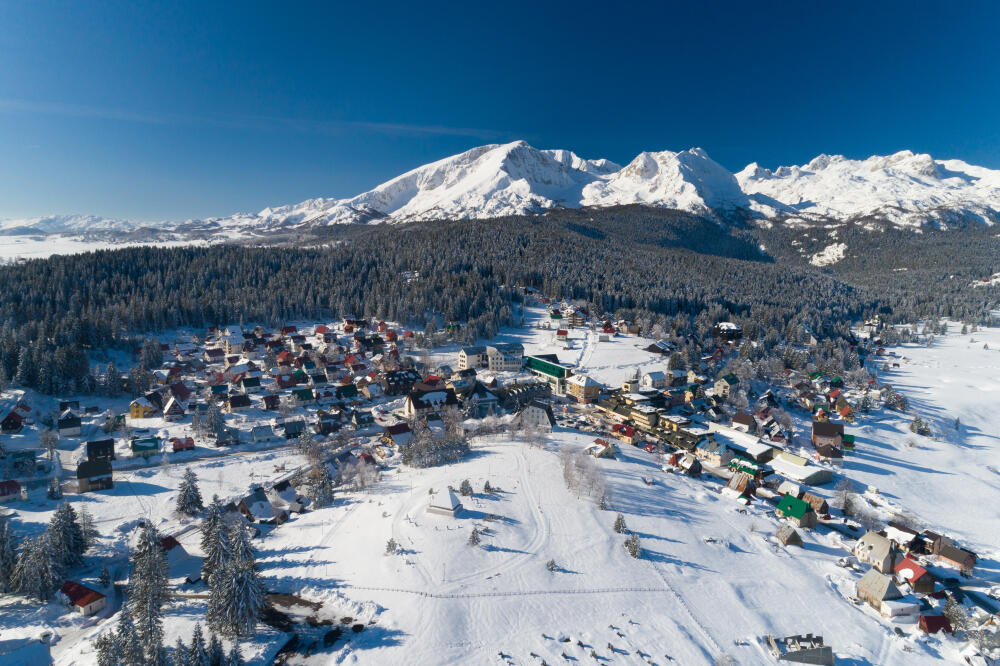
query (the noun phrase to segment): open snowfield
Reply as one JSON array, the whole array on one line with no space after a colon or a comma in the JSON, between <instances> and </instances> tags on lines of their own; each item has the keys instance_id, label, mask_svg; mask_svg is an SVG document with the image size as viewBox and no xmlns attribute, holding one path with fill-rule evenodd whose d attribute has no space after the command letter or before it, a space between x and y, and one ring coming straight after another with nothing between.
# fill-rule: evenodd
<instances>
[{"instance_id":1,"label":"open snowfield","mask_svg":"<svg viewBox=\"0 0 1000 666\"><path fill-rule=\"evenodd\" d=\"M36 236L0 235L0 262L24 259L38 259L56 255L76 254L107 249L121 249L127 247L150 245L161 247L177 247L193 245L208 245L206 241L158 241L150 243L130 242L110 242L106 240L88 240L78 236L40 235Z\"/></svg>"},{"instance_id":2,"label":"open snowfield","mask_svg":"<svg viewBox=\"0 0 1000 666\"><path fill-rule=\"evenodd\" d=\"M381 609L375 629L309 663L497 664L501 652L515 663L560 663L562 653L589 662L591 649L613 663L642 663L646 654L654 663L707 664L725 652L744 665L769 662L760 644L761 635L819 631L836 650L839 664L921 664L941 658L937 639L897 639L885 623L846 600L857 575L836 566L839 538L804 532L805 548L782 548L771 536L778 522L760 504L741 514L742 506L717 494L717 483L662 472L653 455L627 446L618 461L599 460L612 494L611 509L603 512L591 500L579 499L565 487L556 447L583 448L593 438L564 429L549 436L546 451L509 438L475 441L474 455L460 464L425 470L402 469L387 475L371 493L344 498L340 506L308 514L271 533L263 543L263 571L272 589L309 595L309 588L335 586L354 601L374 600ZM465 511L456 518L427 514L429 491L458 486L465 477L471 480L476 496L463 499ZM629 558L612 526L617 510L642 541L643 558ZM474 524L488 529L479 547L466 544ZM403 552L385 556L385 543L392 536ZM480 492L486 480L503 490L492 495ZM555 573L545 567L549 558L558 564Z\"/></svg>"},{"instance_id":3,"label":"open snowfield","mask_svg":"<svg viewBox=\"0 0 1000 666\"><path fill-rule=\"evenodd\" d=\"M844 471L852 479L877 487L882 494L931 526L955 535L979 551L980 565L1000 574L1000 511L996 508L1000 492L1000 328L987 328L964 336L957 331L961 326L952 322L949 335L936 337L932 346L906 345L887 350L903 358L885 357L874 362L880 369L883 361L890 363L890 371L879 373L879 382L891 384L909 399L911 409L931 423L935 437L921 437L908 431L912 416L886 411L866 416L848 432L857 432L857 451L846 459ZM955 418L961 422L956 431Z\"/></svg>"}]
</instances>

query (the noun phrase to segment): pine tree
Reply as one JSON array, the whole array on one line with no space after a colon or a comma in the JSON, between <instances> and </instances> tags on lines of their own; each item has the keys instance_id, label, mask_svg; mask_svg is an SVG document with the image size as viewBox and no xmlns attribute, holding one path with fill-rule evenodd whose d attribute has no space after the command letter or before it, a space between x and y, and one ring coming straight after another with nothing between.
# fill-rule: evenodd
<instances>
[{"instance_id":1,"label":"pine tree","mask_svg":"<svg viewBox=\"0 0 1000 666\"><path fill-rule=\"evenodd\" d=\"M256 568L256 552L250 540L248 530L242 522L237 522L229 529L229 538L231 546L230 551L233 562L240 563L246 563L255 568Z\"/></svg>"},{"instance_id":2,"label":"pine tree","mask_svg":"<svg viewBox=\"0 0 1000 666\"><path fill-rule=\"evenodd\" d=\"M244 666L244 661L239 646L238 642L234 640L227 658L225 666Z\"/></svg>"},{"instance_id":3,"label":"pine tree","mask_svg":"<svg viewBox=\"0 0 1000 666\"><path fill-rule=\"evenodd\" d=\"M11 577L17 561L15 536L10 526L8 518L0 518L0 592L10 591L11 587Z\"/></svg>"},{"instance_id":4,"label":"pine tree","mask_svg":"<svg viewBox=\"0 0 1000 666\"><path fill-rule=\"evenodd\" d=\"M629 555L634 558L639 558L641 554L641 548L638 536L639 535L633 534L625 540L625 548Z\"/></svg>"},{"instance_id":5,"label":"pine tree","mask_svg":"<svg viewBox=\"0 0 1000 666\"><path fill-rule=\"evenodd\" d=\"M200 623L197 623L194 628L189 653L188 664L191 666L209 666L209 656L207 648Z\"/></svg>"},{"instance_id":6,"label":"pine tree","mask_svg":"<svg viewBox=\"0 0 1000 666\"><path fill-rule=\"evenodd\" d=\"M266 606L266 590L256 569L247 562L240 563L232 562L215 575L208 606L207 619L213 630L223 635L232 637L248 635L255 631L259 617Z\"/></svg>"},{"instance_id":7,"label":"pine tree","mask_svg":"<svg viewBox=\"0 0 1000 666\"><path fill-rule=\"evenodd\" d=\"M10 588L16 593L46 602L63 583L62 573L61 558L54 548L52 535L47 531L35 539L26 539L11 573Z\"/></svg>"},{"instance_id":8,"label":"pine tree","mask_svg":"<svg viewBox=\"0 0 1000 666\"><path fill-rule=\"evenodd\" d=\"M97 666L118 666L118 655L115 649L115 643L112 632L104 632L99 635L95 641L94 645L97 661Z\"/></svg>"},{"instance_id":9,"label":"pine tree","mask_svg":"<svg viewBox=\"0 0 1000 666\"><path fill-rule=\"evenodd\" d=\"M197 478L193 470L186 468L180 485L176 505L177 512L184 515L193 516L201 512L204 508L202 497L199 489L197 485Z\"/></svg>"},{"instance_id":10,"label":"pine tree","mask_svg":"<svg viewBox=\"0 0 1000 666\"><path fill-rule=\"evenodd\" d=\"M483 487L483 493L486 494L490 494L494 491L490 484L488 480L486 480Z\"/></svg>"},{"instance_id":11,"label":"pine tree","mask_svg":"<svg viewBox=\"0 0 1000 666\"><path fill-rule=\"evenodd\" d=\"M309 501L312 508L321 508L332 505L334 498L334 490L333 481L326 464L320 463L312 468L309 473L306 496Z\"/></svg>"},{"instance_id":12,"label":"pine tree","mask_svg":"<svg viewBox=\"0 0 1000 666\"><path fill-rule=\"evenodd\" d=\"M223 666L225 659L225 653L221 642L217 634L212 633L208 646L209 666Z\"/></svg>"},{"instance_id":13,"label":"pine tree","mask_svg":"<svg viewBox=\"0 0 1000 666\"><path fill-rule=\"evenodd\" d=\"M111 581L111 576L106 564L107 563L102 563L99 575L99 581L102 586L106 588L110 587Z\"/></svg>"},{"instance_id":14,"label":"pine tree","mask_svg":"<svg viewBox=\"0 0 1000 666\"><path fill-rule=\"evenodd\" d=\"M232 546L227 525L224 521L220 521L214 538L209 539L205 547L202 568L202 576L205 583L211 587L215 587L216 583L214 579L215 574L221 571L232 558Z\"/></svg>"},{"instance_id":15,"label":"pine tree","mask_svg":"<svg viewBox=\"0 0 1000 666\"><path fill-rule=\"evenodd\" d=\"M118 659L116 663L126 666L144 666L144 659L135 625L133 621L130 609L130 600L126 600L121 609L116 635L115 653Z\"/></svg>"},{"instance_id":16,"label":"pine tree","mask_svg":"<svg viewBox=\"0 0 1000 666\"><path fill-rule=\"evenodd\" d=\"M85 507L81 507L77 513L78 521L83 539L84 551L85 552L95 545L99 536L99 533L92 517Z\"/></svg>"},{"instance_id":17,"label":"pine tree","mask_svg":"<svg viewBox=\"0 0 1000 666\"><path fill-rule=\"evenodd\" d=\"M171 666L189 666L189 651L182 638L178 636L178 638L171 656Z\"/></svg>"},{"instance_id":18,"label":"pine tree","mask_svg":"<svg viewBox=\"0 0 1000 666\"><path fill-rule=\"evenodd\" d=\"M57 555L60 559L61 564L67 568L82 563L82 555L86 547L84 535L78 522L76 513L70 504L64 502L57 509L50 520L47 532L51 534L53 546Z\"/></svg>"},{"instance_id":19,"label":"pine tree","mask_svg":"<svg viewBox=\"0 0 1000 666\"><path fill-rule=\"evenodd\" d=\"M132 567L129 586L129 601L131 613L134 619L138 642L145 658L149 664L160 664L164 661L163 647L162 606L168 599L168 585L166 553L163 549L158 532L154 526L147 521L142 524L132 557Z\"/></svg>"},{"instance_id":20,"label":"pine tree","mask_svg":"<svg viewBox=\"0 0 1000 666\"><path fill-rule=\"evenodd\" d=\"M385 555L392 555L396 553L398 548L398 545L394 538L390 538L387 542L385 550Z\"/></svg>"},{"instance_id":21,"label":"pine tree","mask_svg":"<svg viewBox=\"0 0 1000 666\"><path fill-rule=\"evenodd\" d=\"M470 546L475 546L479 545L481 540L478 528L474 526L470 534L467 544Z\"/></svg>"},{"instance_id":22,"label":"pine tree","mask_svg":"<svg viewBox=\"0 0 1000 666\"><path fill-rule=\"evenodd\" d=\"M614 523L613 528L616 533L623 534L627 532L627 528L625 520L623 514L619 513L616 518Z\"/></svg>"},{"instance_id":23,"label":"pine tree","mask_svg":"<svg viewBox=\"0 0 1000 666\"><path fill-rule=\"evenodd\" d=\"M472 496L474 491L470 482L467 478L461 482L460 487L460 494L463 496Z\"/></svg>"}]
</instances>

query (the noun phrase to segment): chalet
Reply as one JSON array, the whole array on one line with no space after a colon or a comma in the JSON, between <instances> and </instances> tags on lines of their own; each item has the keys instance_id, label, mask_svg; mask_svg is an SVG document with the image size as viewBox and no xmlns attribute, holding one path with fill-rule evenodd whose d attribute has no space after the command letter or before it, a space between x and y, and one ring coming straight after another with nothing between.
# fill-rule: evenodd
<instances>
[{"instance_id":1,"label":"chalet","mask_svg":"<svg viewBox=\"0 0 1000 666\"><path fill-rule=\"evenodd\" d=\"M404 414L407 419L432 413L438 413L443 410L451 408L457 408L459 403L454 390L449 388L432 388L426 389L414 388L407 396L404 407Z\"/></svg>"},{"instance_id":2,"label":"chalet","mask_svg":"<svg viewBox=\"0 0 1000 666\"><path fill-rule=\"evenodd\" d=\"M299 404L305 404L315 401L315 396L313 390L310 388L301 388L292 391L292 397L295 402ZM356 394L356 388L355 390L355 396Z\"/></svg>"},{"instance_id":3,"label":"chalet","mask_svg":"<svg viewBox=\"0 0 1000 666\"><path fill-rule=\"evenodd\" d=\"M880 573L874 568L868 570L856 584L856 596L881 613L885 602L902 599L903 596L890 577Z\"/></svg>"},{"instance_id":4,"label":"chalet","mask_svg":"<svg viewBox=\"0 0 1000 666\"><path fill-rule=\"evenodd\" d=\"M756 494L757 486L754 476L750 474L741 471L735 473L728 481L723 493L735 498L746 500L753 498Z\"/></svg>"},{"instance_id":5,"label":"chalet","mask_svg":"<svg viewBox=\"0 0 1000 666\"><path fill-rule=\"evenodd\" d=\"M395 370L384 373L382 377L382 384L385 395L391 396L404 395L410 392L415 384L421 381L420 376L414 369L407 369Z\"/></svg>"},{"instance_id":6,"label":"chalet","mask_svg":"<svg viewBox=\"0 0 1000 666\"><path fill-rule=\"evenodd\" d=\"M948 618L942 615L920 615L918 619L918 628L926 634L932 634L940 632L948 634L953 633L953 628Z\"/></svg>"},{"instance_id":7,"label":"chalet","mask_svg":"<svg viewBox=\"0 0 1000 666\"><path fill-rule=\"evenodd\" d=\"M306 424L304 420L300 419L296 419L292 420L288 420L283 423L283 432L286 440L299 437L306 429Z\"/></svg>"},{"instance_id":8,"label":"chalet","mask_svg":"<svg viewBox=\"0 0 1000 666\"><path fill-rule=\"evenodd\" d=\"M751 434L756 433L757 429L757 423L753 415L743 412L735 414L732 418L731 425L732 428Z\"/></svg>"},{"instance_id":9,"label":"chalet","mask_svg":"<svg viewBox=\"0 0 1000 666\"><path fill-rule=\"evenodd\" d=\"M301 513L305 504L305 499L300 496L290 482L286 479L276 484L266 491L267 497L273 507L286 510L291 513Z\"/></svg>"},{"instance_id":10,"label":"chalet","mask_svg":"<svg viewBox=\"0 0 1000 666\"><path fill-rule=\"evenodd\" d=\"M412 433L408 424L404 422L391 425L386 427L381 437L381 441L388 445L395 446L401 448L407 446L412 440Z\"/></svg>"},{"instance_id":11,"label":"chalet","mask_svg":"<svg viewBox=\"0 0 1000 666\"><path fill-rule=\"evenodd\" d=\"M555 337L556 341L561 342L566 342L568 339L568 330L564 329L560 329L556 331Z\"/></svg>"},{"instance_id":12,"label":"chalet","mask_svg":"<svg viewBox=\"0 0 1000 666\"><path fill-rule=\"evenodd\" d=\"M219 347L215 348L211 348L205 349L202 355L202 360L206 363L220 363L224 362L226 353L224 349Z\"/></svg>"},{"instance_id":13,"label":"chalet","mask_svg":"<svg viewBox=\"0 0 1000 666\"><path fill-rule=\"evenodd\" d=\"M185 409L179 400L172 396L168 400L163 411L163 419L169 421L177 421L184 417Z\"/></svg>"},{"instance_id":14,"label":"chalet","mask_svg":"<svg viewBox=\"0 0 1000 666\"><path fill-rule=\"evenodd\" d=\"M725 467L732 458L733 454L726 443L717 441L711 438L707 438L700 441L695 447L693 453L705 463L718 467Z\"/></svg>"},{"instance_id":15,"label":"chalet","mask_svg":"<svg viewBox=\"0 0 1000 666\"><path fill-rule=\"evenodd\" d=\"M357 399L358 395L358 390L356 384L345 384L335 388L334 395L337 400L344 400Z\"/></svg>"},{"instance_id":16,"label":"chalet","mask_svg":"<svg viewBox=\"0 0 1000 666\"><path fill-rule=\"evenodd\" d=\"M226 407L227 411L231 413L241 411L251 407L250 397L246 394L241 394L230 395L228 398Z\"/></svg>"},{"instance_id":17,"label":"chalet","mask_svg":"<svg viewBox=\"0 0 1000 666\"><path fill-rule=\"evenodd\" d=\"M159 454L160 444L160 440L156 437L133 438L130 443L130 447L133 457L147 457Z\"/></svg>"},{"instance_id":18,"label":"chalet","mask_svg":"<svg viewBox=\"0 0 1000 666\"><path fill-rule=\"evenodd\" d=\"M518 427L535 429L550 432L556 423L554 415L550 404L539 400L531 400L515 417L514 422Z\"/></svg>"},{"instance_id":19,"label":"chalet","mask_svg":"<svg viewBox=\"0 0 1000 666\"><path fill-rule=\"evenodd\" d=\"M791 523L782 523L776 531L775 534L776 539L785 546L795 546L802 547L803 544L801 536Z\"/></svg>"},{"instance_id":20,"label":"chalet","mask_svg":"<svg viewBox=\"0 0 1000 666\"><path fill-rule=\"evenodd\" d=\"M664 372L660 371L652 371L643 375L640 381L640 387L647 389L660 389L665 388L668 384L667 378Z\"/></svg>"},{"instance_id":21,"label":"chalet","mask_svg":"<svg viewBox=\"0 0 1000 666\"><path fill-rule=\"evenodd\" d=\"M670 464L680 469L690 476L697 478L702 474L702 466L700 461L693 454L676 452L672 454L669 460Z\"/></svg>"},{"instance_id":22,"label":"chalet","mask_svg":"<svg viewBox=\"0 0 1000 666\"><path fill-rule=\"evenodd\" d=\"M934 592L935 582L934 578L925 568L921 566L913 559L908 556L900 560L893 569L897 582L904 582L909 584L912 592L920 594L931 594Z\"/></svg>"},{"instance_id":23,"label":"chalet","mask_svg":"<svg viewBox=\"0 0 1000 666\"><path fill-rule=\"evenodd\" d=\"M103 461L108 461L115 460L114 449L114 439L108 439L87 441L86 446L86 450L87 460L92 462Z\"/></svg>"},{"instance_id":24,"label":"chalet","mask_svg":"<svg viewBox=\"0 0 1000 666\"><path fill-rule=\"evenodd\" d=\"M919 548L919 533L912 529L895 521L889 521L882 534L895 544L901 551L909 552Z\"/></svg>"},{"instance_id":25,"label":"chalet","mask_svg":"<svg viewBox=\"0 0 1000 666\"><path fill-rule=\"evenodd\" d=\"M89 616L95 614L106 606L106 597L102 594L78 583L70 581L66 581L59 590L60 597L65 601L65 603L84 616Z\"/></svg>"},{"instance_id":26,"label":"chalet","mask_svg":"<svg viewBox=\"0 0 1000 666\"><path fill-rule=\"evenodd\" d=\"M0 423L0 432L7 434L17 433L23 428L24 420L22 416L15 410L10 411Z\"/></svg>"},{"instance_id":27,"label":"chalet","mask_svg":"<svg viewBox=\"0 0 1000 666\"><path fill-rule=\"evenodd\" d=\"M875 532L868 531L855 545L853 551L859 561L870 565L876 570L882 573L892 573L898 554L893 543L885 537Z\"/></svg>"},{"instance_id":28,"label":"chalet","mask_svg":"<svg viewBox=\"0 0 1000 666\"><path fill-rule=\"evenodd\" d=\"M355 409L351 413L350 422L357 429L361 429L369 426L374 425L375 421L371 411Z\"/></svg>"},{"instance_id":29,"label":"chalet","mask_svg":"<svg viewBox=\"0 0 1000 666\"><path fill-rule=\"evenodd\" d=\"M471 391L468 391L462 400L465 412L469 417L476 418L483 418L492 414L496 414L499 410L499 398L496 393L490 390L478 381L474 381Z\"/></svg>"},{"instance_id":30,"label":"chalet","mask_svg":"<svg viewBox=\"0 0 1000 666\"><path fill-rule=\"evenodd\" d=\"M272 411L278 409L280 402L280 396L272 394L262 396L262 404L264 409Z\"/></svg>"},{"instance_id":31,"label":"chalet","mask_svg":"<svg viewBox=\"0 0 1000 666\"><path fill-rule=\"evenodd\" d=\"M182 382L178 382L171 383L168 388L172 396L182 403L185 403L189 401L191 397L191 390Z\"/></svg>"},{"instance_id":32,"label":"chalet","mask_svg":"<svg viewBox=\"0 0 1000 666\"><path fill-rule=\"evenodd\" d=\"M635 443L637 434L635 428L631 426L623 424L613 424L611 428L611 434L618 439L623 442L631 445Z\"/></svg>"},{"instance_id":33,"label":"chalet","mask_svg":"<svg viewBox=\"0 0 1000 666\"><path fill-rule=\"evenodd\" d=\"M258 425L251 428L250 435L251 441L254 443L267 442L273 441L275 437L272 427L266 424L264 425Z\"/></svg>"},{"instance_id":34,"label":"chalet","mask_svg":"<svg viewBox=\"0 0 1000 666\"><path fill-rule=\"evenodd\" d=\"M65 436L78 437L81 433L81 419L71 409L67 409L60 414L57 423L58 432L60 436Z\"/></svg>"},{"instance_id":35,"label":"chalet","mask_svg":"<svg viewBox=\"0 0 1000 666\"><path fill-rule=\"evenodd\" d=\"M260 376L245 376L241 379L240 383L242 390L247 393L254 393L259 392L262 388Z\"/></svg>"},{"instance_id":36,"label":"chalet","mask_svg":"<svg viewBox=\"0 0 1000 666\"><path fill-rule=\"evenodd\" d=\"M829 506L827 500L817 495L806 492L801 497L801 499L809 504L820 515L829 513Z\"/></svg>"},{"instance_id":37,"label":"chalet","mask_svg":"<svg viewBox=\"0 0 1000 666\"><path fill-rule=\"evenodd\" d=\"M288 520L288 515L286 511L277 509L273 506L262 488L258 487L238 503L237 507L241 514L251 522L256 522L264 524L280 524Z\"/></svg>"},{"instance_id":38,"label":"chalet","mask_svg":"<svg viewBox=\"0 0 1000 666\"><path fill-rule=\"evenodd\" d=\"M831 458L843 458L843 445L844 427L842 423L834 423L827 421L814 421L812 424L812 441L817 453L821 456Z\"/></svg>"},{"instance_id":39,"label":"chalet","mask_svg":"<svg viewBox=\"0 0 1000 666\"><path fill-rule=\"evenodd\" d=\"M0 499L4 499L20 497L22 490L21 484L15 480L7 480L3 481L0 481Z\"/></svg>"},{"instance_id":40,"label":"chalet","mask_svg":"<svg viewBox=\"0 0 1000 666\"><path fill-rule=\"evenodd\" d=\"M733 341L742 337L743 332L740 326L732 322L718 322L713 327L713 337L728 341Z\"/></svg>"},{"instance_id":41,"label":"chalet","mask_svg":"<svg viewBox=\"0 0 1000 666\"><path fill-rule=\"evenodd\" d=\"M171 443L173 452L178 452L192 450L196 449L193 437L173 437L169 440Z\"/></svg>"},{"instance_id":42,"label":"chalet","mask_svg":"<svg viewBox=\"0 0 1000 666\"><path fill-rule=\"evenodd\" d=\"M566 393L581 403L592 403L598 400L601 389L601 385L589 376L584 374L575 374L568 379L565 383Z\"/></svg>"},{"instance_id":43,"label":"chalet","mask_svg":"<svg viewBox=\"0 0 1000 666\"><path fill-rule=\"evenodd\" d=\"M739 384L739 380L735 375L730 373L719 378L713 386L715 395L724 398L728 398L732 390Z\"/></svg>"},{"instance_id":44,"label":"chalet","mask_svg":"<svg viewBox=\"0 0 1000 666\"><path fill-rule=\"evenodd\" d=\"M340 412L338 411L332 412L322 409L317 412L315 428L318 433L324 435L328 435L338 431L341 427Z\"/></svg>"},{"instance_id":45,"label":"chalet","mask_svg":"<svg viewBox=\"0 0 1000 666\"><path fill-rule=\"evenodd\" d=\"M92 461L88 460L81 461L78 465L77 472L78 491L81 493L99 490L109 489L113 487L112 467L109 459Z\"/></svg>"},{"instance_id":46,"label":"chalet","mask_svg":"<svg viewBox=\"0 0 1000 666\"><path fill-rule=\"evenodd\" d=\"M615 459L617 453L620 453L619 449L613 444L603 439L598 438L584 449L584 453L592 456L596 458L606 458Z\"/></svg>"},{"instance_id":47,"label":"chalet","mask_svg":"<svg viewBox=\"0 0 1000 666\"><path fill-rule=\"evenodd\" d=\"M936 553L940 560L954 565L960 569L963 574L970 575L972 572L976 563L976 555L970 551L955 546L951 544L944 544L938 549Z\"/></svg>"},{"instance_id":48,"label":"chalet","mask_svg":"<svg viewBox=\"0 0 1000 666\"><path fill-rule=\"evenodd\" d=\"M815 528L816 524L816 514L813 508L807 503L790 495L785 495L779 502L776 511L780 515L799 527Z\"/></svg>"}]
</instances>

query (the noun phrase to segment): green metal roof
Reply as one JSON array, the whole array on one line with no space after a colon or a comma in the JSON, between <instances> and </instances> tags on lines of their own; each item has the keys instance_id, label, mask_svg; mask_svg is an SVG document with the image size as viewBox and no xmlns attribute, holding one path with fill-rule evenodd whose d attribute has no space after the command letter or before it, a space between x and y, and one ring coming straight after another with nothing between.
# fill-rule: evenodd
<instances>
[{"instance_id":1,"label":"green metal roof","mask_svg":"<svg viewBox=\"0 0 1000 666\"><path fill-rule=\"evenodd\" d=\"M559 364L550 362L533 356L526 357L526 364L528 368L549 376L557 378L564 378L568 377L570 372L568 368Z\"/></svg>"},{"instance_id":2,"label":"green metal roof","mask_svg":"<svg viewBox=\"0 0 1000 666\"><path fill-rule=\"evenodd\" d=\"M801 519L807 512L814 510L808 503L789 494L785 494L776 509L786 516L797 519Z\"/></svg>"}]
</instances>

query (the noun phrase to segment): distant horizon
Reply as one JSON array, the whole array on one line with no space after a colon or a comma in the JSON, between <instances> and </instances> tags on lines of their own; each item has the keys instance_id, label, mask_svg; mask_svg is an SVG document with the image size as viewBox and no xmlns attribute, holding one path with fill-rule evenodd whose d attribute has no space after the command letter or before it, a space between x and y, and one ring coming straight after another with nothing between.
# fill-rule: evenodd
<instances>
[{"instance_id":1,"label":"distant horizon","mask_svg":"<svg viewBox=\"0 0 1000 666\"><path fill-rule=\"evenodd\" d=\"M641 151L700 147L732 173L755 161L769 168L806 163L818 154L841 154L857 160L904 149L1000 170L1000 54L993 28L1000 23L1000 4L943 6L933 2L844 3L828 6L662 3L609 9L598 3L508 3L502 12L475 6L456 13L449 5L336 6L306 2L287 7L253 0L238 7L182 0L168 5L87 5L42 0L1 5L0 139L0 219L76 214L146 221L215 218L318 197L348 198L426 163L481 145L523 139L535 147L569 149L581 156L626 163Z\"/></svg>"}]
</instances>

